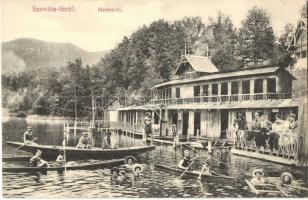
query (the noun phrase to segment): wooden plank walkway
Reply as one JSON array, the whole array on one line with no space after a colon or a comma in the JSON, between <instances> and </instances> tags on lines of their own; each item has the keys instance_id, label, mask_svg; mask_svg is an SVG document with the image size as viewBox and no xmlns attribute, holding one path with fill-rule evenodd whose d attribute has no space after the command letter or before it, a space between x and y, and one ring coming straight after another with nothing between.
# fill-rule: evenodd
<instances>
[{"instance_id":1,"label":"wooden plank walkway","mask_svg":"<svg viewBox=\"0 0 308 200\"><path fill-rule=\"evenodd\" d=\"M281 164L290 165L294 165L298 166L298 162L297 161L293 159L289 159L280 157L263 154L255 152L250 152L243 150L241 150L233 148L231 150L232 155L233 154L247 157L254 158L269 161Z\"/></svg>"}]
</instances>

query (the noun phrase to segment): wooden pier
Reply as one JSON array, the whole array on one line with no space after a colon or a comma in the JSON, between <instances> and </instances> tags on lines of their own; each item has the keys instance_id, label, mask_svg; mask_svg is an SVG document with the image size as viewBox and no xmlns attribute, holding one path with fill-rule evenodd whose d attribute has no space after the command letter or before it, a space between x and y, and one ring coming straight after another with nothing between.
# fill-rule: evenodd
<instances>
[{"instance_id":1,"label":"wooden pier","mask_svg":"<svg viewBox=\"0 0 308 200\"><path fill-rule=\"evenodd\" d=\"M243 156L251 158L259 159L264 160L281 164L288 165L293 165L298 166L298 161L294 160L295 159L291 159L275 156L269 155L267 154L263 154L259 152L248 151L234 148L232 148L231 151L232 154Z\"/></svg>"}]
</instances>

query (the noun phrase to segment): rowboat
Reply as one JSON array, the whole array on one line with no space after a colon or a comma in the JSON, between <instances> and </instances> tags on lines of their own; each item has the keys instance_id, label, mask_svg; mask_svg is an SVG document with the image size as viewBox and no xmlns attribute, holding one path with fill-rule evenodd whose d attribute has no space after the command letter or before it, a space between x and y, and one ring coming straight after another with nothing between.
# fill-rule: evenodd
<instances>
[{"instance_id":1,"label":"rowboat","mask_svg":"<svg viewBox=\"0 0 308 200\"><path fill-rule=\"evenodd\" d=\"M181 174L185 171L183 170L175 167L171 167L164 165L156 163L154 163L154 167L164 170L171 171L178 174ZM234 179L234 177L231 177L226 175L220 174L211 170L211 174L203 174L202 173L201 178L219 178ZM200 173L200 171L187 171L184 173L188 176L190 176L199 177Z\"/></svg>"},{"instance_id":2,"label":"rowboat","mask_svg":"<svg viewBox=\"0 0 308 200\"><path fill-rule=\"evenodd\" d=\"M288 196L285 192L281 190L281 188L276 185L272 184L253 185L249 180L245 179L246 184L248 185L251 191L252 192L258 195L265 194L281 194L285 196ZM261 189L257 189L256 186L259 186L263 188Z\"/></svg>"},{"instance_id":3,"label":"rowboat","mask_svg":"<svg viewBox=\"0 0 308 200\"><path fill-rule=\"evenodd\" d=\"M66 166L66 171L67 170L89 170L103 168L107 168L120 165L124 163L124 159L116 159L112 160L96 162L91 162L80 164L79 164L72 166ZM12 172L16 173L25 172L31 173L36 172L57 171L64 171L65 169L65 167L63 166L40 167L21 167L17 166L19 167L3 167L3 172Z\"/></svg>"},{"instance_id":4,"label":"rowboat","mask_svg":"<svg viewBox=\"0 0 308 200\"><path fill-rule=\"evenodd\" d=\"M127 156L137 156L151 150L155 149L154 144L149 146L139 147L130 147L114 149L104 149L95 147L90 149L78 149L75 147L65 147L65 152L67 160L85 160L92 159L101 160L114 159L123 158ZM25 145L21 142L7 141L7 144L14 147L20 147L20 150L26 151L34 154L37 150L42 150L42 158L46 160L55 160L59 154L59 150L63 150L63 146L49 145Z\"/></svg>"}]
</instances>

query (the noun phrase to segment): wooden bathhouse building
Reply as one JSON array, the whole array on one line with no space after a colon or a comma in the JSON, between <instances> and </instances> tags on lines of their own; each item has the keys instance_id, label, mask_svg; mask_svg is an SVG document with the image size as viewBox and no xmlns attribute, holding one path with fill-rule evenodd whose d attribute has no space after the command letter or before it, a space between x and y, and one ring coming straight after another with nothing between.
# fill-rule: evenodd
<instances>
[{"instance_id":1,"label":"wooden bathhouse building","mask_svg":"<svg viewBox=\"0 0 308 200\"><path fill-rule=\"evenodd\" d=\"M150 112L152 116L154 136L172 138L176 134L188 141L217 140L223 140L234 144L238 143L233 130L233 123L239 112L246 118L248 129L251 130L251 123L253 119L253 113L257 112L267 120L275 122L275 114L279 113L284 120L290 113L294 113L299 122L304 122L304 117L307 113L304 109L304 103L302 98L295 98L292 93L292 83L297 79L287 70L276 65L259 66L239 69L234 71L220 72L212 63L209 57L186 54L181 56L181 60L177 66L172 80L155 85L152 89L152 97L149 102L139 105L120 107L112 111L113 116L109 123L110 127L119 128L123 130L137 134L143 135L144 129L143 120L146 112ZM284 139L289 146L289 149L284 149L273 154L263 148L263 152L257 152L253 143L249 146L235 145L231 153L247 156L293 165L305 165L302 160L304 154L304 150L307 146L305 142L306 134L303 124L299 126L298 132L285 134Z\"/></svg>"}]
</instances>

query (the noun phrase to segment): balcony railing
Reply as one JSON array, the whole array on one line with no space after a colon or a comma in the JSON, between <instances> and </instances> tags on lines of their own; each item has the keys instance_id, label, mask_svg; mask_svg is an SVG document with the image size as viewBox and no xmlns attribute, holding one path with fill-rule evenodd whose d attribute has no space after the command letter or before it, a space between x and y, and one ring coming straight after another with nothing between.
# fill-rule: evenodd
<instances>
[{"instance_id":1,"label":"balcony railing","mask_svg":"<svg viewBox=\"0 0 308 200\"><path fill-rule=\"evenodd\" d=\"M160 99L152 100L148 103L153 104L196 104L200 103L217 102L223 102L244 101L253 101L260 100L281 99L288 99L292 97L293 96L289 93L258 93L254 94L238 94L228 95L202 96L198 96L187 98L176 98Z\"/></svg>"},{"instance_id":2,"label":"balcony railing","mask_svg":"<svg viewBox=\"0 0 308 200\"><path fill-rule=\"evenodd\" d=\"M265 147L257 148L256 143L254 138L249 141L247 139L247 134L249 134L249 131L232 131L226 130L227 135L227 139L230 141L234 142L235 148L249 152L256 152L264 154L273 155L271 156L281 157L289 159L298 160L298 153L300 152L301 144L301 143L296 133L291 131L276 132L277 135L279 135L279 138L276 138L276 147L274 144L274 148L270 143L272 142L270 138L272 133L268 133L267 137L264 138L265 142ZM272 148L269 147L272 146Z\"/></svg>"}]
</instances>

